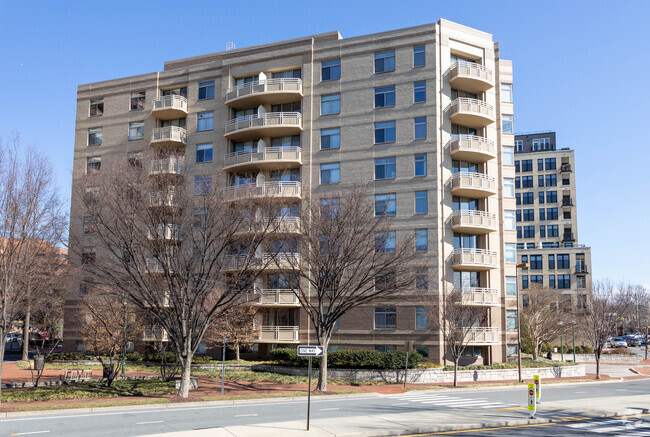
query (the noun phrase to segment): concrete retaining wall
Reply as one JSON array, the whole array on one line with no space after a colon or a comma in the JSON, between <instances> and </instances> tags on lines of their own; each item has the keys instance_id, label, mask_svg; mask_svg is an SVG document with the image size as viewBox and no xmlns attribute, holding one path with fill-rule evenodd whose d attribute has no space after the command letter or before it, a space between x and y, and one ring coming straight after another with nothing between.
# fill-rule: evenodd
<instances>
[{"instance_id":1,"label":"concrete retaining wall","mask_svg":"<svg viewBox=\"0 0 650 437\"><path fill-rule=\"evenodd\" d=\"M641 364L643 361L643 356L634 354L601 354L600 363L605 364ZM576 361L580 363L595 363L595 356L592 354L576 354ZM565 354L565 360L568 358L572 360L573 358L572 354Z\"/></svg>"},{"instance_id":2,"label":"concrete retaining wall","mask_svg":"<svg viewBox=\"0 0 650 437\"><path fill-rule=\"evenodd\" d=\"M404 370L376 370L354 369L328 369L328 377L332 379L349 380L366 380L388 382L402 382L404 378ZM458 371L458 382L514 380L518 379L518 369L461 370ZM567 378L585 376L585 366L580 364L571 366L540 368L522 368L522 378L527 379L532 379L534 375L538 375L542 378ZM440 368L435 369L408 369L408 383L442 383L453 382L453 371L444 371ZM307 368L297 368L263 365L253 366L253 370L273 372L289 375L307 376ZM312 370L317 372L317 368Z\"/></svg>"}]
</instances>

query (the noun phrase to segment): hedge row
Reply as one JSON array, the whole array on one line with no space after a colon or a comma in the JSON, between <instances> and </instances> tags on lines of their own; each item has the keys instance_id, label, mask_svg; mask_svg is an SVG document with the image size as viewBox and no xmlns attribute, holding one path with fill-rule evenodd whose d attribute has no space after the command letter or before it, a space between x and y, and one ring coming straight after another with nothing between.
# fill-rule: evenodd
<instances>
[{"instance_id":1,"label":"hedge row","mask_svg":"<svg viewBox=\"0 0 650 437\"><path fill-rule=\"evenodd\" d=\"M336 351L328 352L327 362L329 368L366 369L400 369L405 367L406 352L402 351L391 351L383 353L375 350L340 350ZM306 367L308 364L308 357L298 357L296 349L290 348L281 348L271 351L271 358L276 364L291 367ZM413 368L424 359L418 352L410 352L408 367ZM317 366L321 363L319 357L312 360L312 366Z\"/></svg>"}]
</instances>

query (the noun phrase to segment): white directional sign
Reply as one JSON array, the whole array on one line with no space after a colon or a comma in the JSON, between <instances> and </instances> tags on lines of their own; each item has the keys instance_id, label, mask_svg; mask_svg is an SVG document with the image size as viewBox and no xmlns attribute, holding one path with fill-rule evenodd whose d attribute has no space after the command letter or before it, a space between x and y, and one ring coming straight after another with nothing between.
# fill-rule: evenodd
<instances>
[{"instance_id":1,"label":"white directional sign","mask_svg":"<svg viewBox=\"0 0 650 437\"><path fill-rule=\"evenodd\" d=\"M324 348L321 346L299 345L297 351L298 356L306 356L319 357L324 355Z\"/></svg>"}]
</instances>

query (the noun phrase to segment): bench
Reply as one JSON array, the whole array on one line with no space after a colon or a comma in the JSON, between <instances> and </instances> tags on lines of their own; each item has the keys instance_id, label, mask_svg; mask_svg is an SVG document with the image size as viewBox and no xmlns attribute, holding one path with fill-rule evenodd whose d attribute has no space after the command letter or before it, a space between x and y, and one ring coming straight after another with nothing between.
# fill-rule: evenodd
<instances>
[{"instance_id":1,"label":"bench","mask_svg":"<svg viewBox=\"0 0 650 437\"><path fill-rule=\"evenodd\" d=\"M92 379L92 370L65 370L63 375L61 375L61 379L67 381L76 381L87 380Z\"/></svg>"}]
</instances>

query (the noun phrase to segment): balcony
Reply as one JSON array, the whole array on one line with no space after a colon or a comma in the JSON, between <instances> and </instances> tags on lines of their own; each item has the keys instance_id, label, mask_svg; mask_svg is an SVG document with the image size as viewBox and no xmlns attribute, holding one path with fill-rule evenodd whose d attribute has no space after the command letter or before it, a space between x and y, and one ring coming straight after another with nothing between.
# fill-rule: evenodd
<instances>
[{"instance_id":1,"label":"balcony","mask_svg":"<svg viewBox=\"0 0 650 437\"><path fill-rule=\"evenodd\" d=\"M179 157L177 158L171 158L152 160L150 164L150 175L181 175L183 170L184 162L184 157Z\"/></svg>"},{"instance_id":2,"label":"balcony","mask_svg":"<svg viewBox=\"0 0 650 437\"><path fill-rule=\"evenodd\" d=\"M571 198L563 198L562 201L562 207L570 207L574 206Z\"/></svg>"},{"instance_id":3,"label":"balcony","mask_svg":"<svg viewBox=\"0 0 650 437\"><path fill-rule=\"evenodd\" d=\"M179 195L174 192L151 192L150 195L150 207L164 207L175 208L180 207L179 200Z\"/></svg>"},{"instance_id":4,"label":"balcony","mask_svg":"<svg viewBox=\"0 0 650 437\"><path fill-rule=\"evenodd\" d=\"M483 249L467 248L454 249L452 257L452 265L455 270L485 271L497 268L498 264L498 259L497 252Z\"/></svg>"},{"instance_id":5,"label":"balcony","mask_svg":"<svg viewBox=\"0 0 650 437\"><path fill-rule=\"evenodd\" d=\"M153 325L149 325L144 327L142 341L168 341L168 334L162 327Z\"/></svg>"},{"instance_id":6,"label":"balcony","mask_svg":"<svg viewBox=\"0 0 650 437\"><path fill-rule=\"evenodd\" d=\"M495 214L477 210L457 210L452 213L451 223L452 229L456 232L462 232L479 234L483 234L496 231L498 224L497 219Z\"/></svg>"},{"instance_id":7,"label":"balcony","mask_svg":"<svg viewBox=\"0 0 650 437\"><path fill-rule=\"evenodd\" d=\"M291 102L299 100L302 96L302 80L298 78L280 78L272 79L258 80L233 87L227 91L226 96L225 103L229 106L236 109L238 108L253 107L268 104L278 104Z\"/></svg>"},{"instance_id":8,"label":"balcony","mask_svg":"<svg viewBox=\"0 0 650 437\"><path fill-rule=\"evenodd\" d=\"M258 186L257 184L245 184L230 186L224 188L224 195L227 200L238 200L256 198L264 198L299 199L301 198L301 186L300 182L294 181L273 181L271 182L266 182Z\"/></svg>"},{"instance_id":9,"label":"balcony","mask_svg":"<svg viewBox=\"0 0 650 437\"><path fill-rule=\"evenodd\" d=\"M500 300L498 291L495 289L472 287L461 287L463 288L453 290L457 293L458 298L455 303L458 305L473 306L496 306L500 305Z\"/></svg>"},{"instance_id":10,"label":"balcony","mask_svg":"<svg viewBox=\"0 0 650 437\"><path fill-rule=\"evenodd\" d=\"M254 219L241 228L237 233L241 234L254 233L259 233L263 232L279 234L295 234L300 232L300 217L283 216L283 217L270 218L268 217Z\"/></svg>"},{"instance_id":11,"label":"balcony","mask_svg":"<svg viewBox=\"0 0 650 437\"><path fill-rule=\"evenodd\" d=\"M471 135L453 135L451 139L448 143L449 150L452 158L460 160L476 162L486 162L486 161L497 158L497 151L494 142L483 137Z\"/></svg>"},{"instance_id":12,"label":"balcony","mask_svg":"<svg viewBox=\"0 0 650 437\"><path fill-rule=\"evenodd\" d=\"M300 253L288 253L272 254L268 253L258 256L236 255L227 255L224 260L222 270L227 271L253 270L278 271L298 269L300 265Z\"/></svg>"},{"instance_id":13,"label":"balcony","mask_svg":"<svg viewBox=\"0 0 650 437\"><path fill-rule=\"evenodd\" d=\"M573 274L588 274L588 270L586 265L584 262L580 262L576 264L574 270Z\"/></svg>"},{"instance_id":14,"label":"balcony","mask_svg":"<svg viewBox=\"0 0 650 437\"><path fill-rule=\"evenodd\" d=\"M464 342L469 345L489 345L500 344L500 333L499 328L493 327L469 327L465 328L460 328L456 331L458 336L464 339Z\"/></svg>"},{"instance_id":15,"label":"balcony","mask_svg":"<svg viewBox=\"0 0 650 437\"><path fill-rule=\"evenodd\" d=\"M493 72L485 66L475 63L460 61L450 67L447 71L450 85L454 88L472 93L482 93L492 88L494 83L493 76Z\"/></svg>"},{"instance_id":16,"label":"balcony","mask_svg":"<svg viewBox=\"0 0 650 437\"><path fill-rule=\"evenodd\" d=\"M293 146L284 146L280 147L271 147L260 150L249 150L231 153L227 154L224 160L224 169L251 167L255 169L274 169L300 166L302 162L301 151L301 147Z\"/></svg>"},{"instance_id":17,"label":"balcony","mask_svg":"<svg viewBox=\"0 0 650 437\"><path fill-rule=\"evenodd\" d=\"M302 133L302 115L298 112L272 112L263 114L246 116L233 119L226 122L225 127L225 137L232 140L254 139L268 136L277 137L296 135Z\"/></svg>"},{"instance_id":18,"label":"balcony","mask_svg":"<svg viewBox=\"0 0 650 437\"><path fill-rule=\"evenodd\" d=\"M560 168L560 173L571 173L572 171L571 164L562 164Z\"/></svg>"},{"instance_id":19,"label":"balcony","mask_svg":"<svg viewBox=\"0 0 650 437\"><path fill-rule=\"evenodd\" d=\"M146 268L148 273L155 274L163 274L168 273L173 276L176 272L176 271L169 261L169 266L165 267L162 262L157 259L153 258L146 258Z\"/></svg>"},{"instance_id":20,"label":"balcony","mask_svg":"<svg viewBox=\"0 0 650 437\"><path fill-rule=\"evenodd\" d=\"M167 95L169 96L164 96L154 99L151 115L160 120L171 120L186 117L188 112L188 105L187 98L179 95Z\"/></svg>"},{"instance_id":21,"label":"balcony","mask_svg":"<svg viewBox=\"0 0 650 437\"><path fill-rule=\"evenodd\" d=\"M156 240L172 242L179 242L183 240L180 236L180 226L178 225L169 224L167 225L160 226L154 231L148 229L148 240Z\"/></svg>"},{"instance_id":22,"label":"balcony","mask_svg":"<svg viewBox=\"0 0 650 437\"><path fill-rule=\"evenodd\" d=\"M460 125L478 128L486 127L495 121L494 110L493 106L481 100L468 98L457 98L451 103L447 109L449 113L452 122Z\"/></svg>"},{"instance_id":23,"label":"balcony","mask_svg":"<svg viewBox=\"0 0 650 437\"><path fill-rule=\"evenodd\" d=\"M478 198L485 198L497 194L497 186L496 179L493 177L485 174L473 172L456 172L450 179L451 190L452 194L463 197Z\"/></svg>"},{"instance_id":24,"label":"balcony","mask_svg":"<svg viewBox=\"0 0 650 437\"><path fill-rule=\"evenodd\" d=\"M186 131L184 128L173 126L154 128L152 131L150 146L165 148L172 148L185 147L187 139Z\"/></svg>"},{"instance_id":25,"label":"balcony","mask_svg":"<svg viewBox=\"0 0 650 437\"><path fill-rule=\"evenodd\" d=\"M563 235L562 241L565 242L575 242L575 238L573 233L569 233L565 232Z\"/></svg>"},{"instance_id":26,"label":"balcony","mask_svg":"<svg viewBox=\"0 0 650 437\"><path fill-rule=\"evenodd\" d=\"M256 337L253 341L259 343L293 343L297 344L299 341L299 326L261 326L258 330Z\"/></svg>"},{"instance_id":27,"label":"balcony","mask_svg":"<svg viewBox=\"0 0 650 437\"><path fill-rule=\"evenodd\" d=\"M274 289L262 289L256 290L257 298L255 303L257 306L268 307L300 307L299 300L292 290Z\"/></svg>"}]
</instances>

